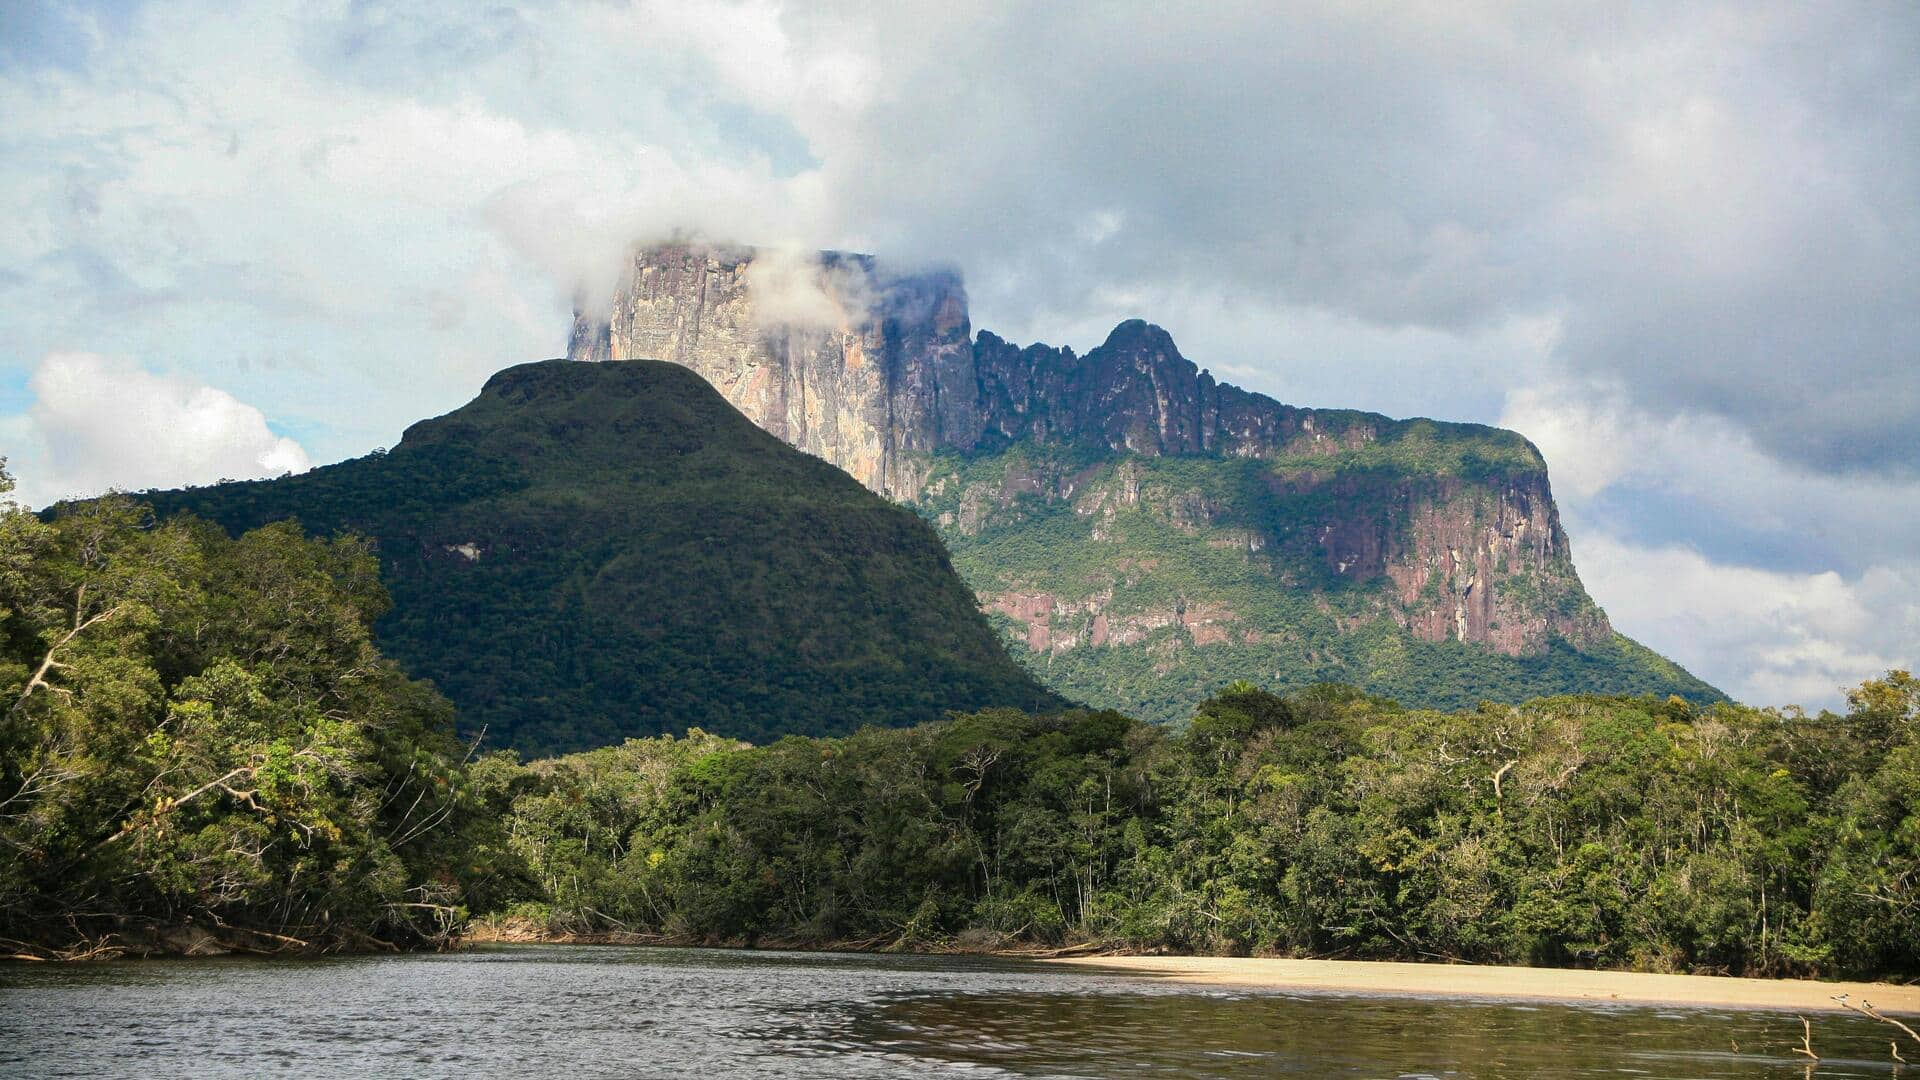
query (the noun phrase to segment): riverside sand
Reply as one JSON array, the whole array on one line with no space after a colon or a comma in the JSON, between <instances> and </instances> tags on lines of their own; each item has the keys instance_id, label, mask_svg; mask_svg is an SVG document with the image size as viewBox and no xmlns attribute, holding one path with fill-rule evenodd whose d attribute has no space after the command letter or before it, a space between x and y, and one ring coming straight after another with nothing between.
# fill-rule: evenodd
<instances>
[{"instance_id":1,"label":"riverside sand","mask_svg":"<svg viewBox=\"0 0 1920 1080\"><path fill-rule=\"evenodd\" d=\"M1545 968L1350 961L1181 956L1101 956L1062 958L1050 963L1155 974L1184 983L1392 995L1440 995L1496 999L1532 999L1565 1002L1607 1002L1811 1011L1843 1011L1838 994L1891 1015L1920 1015L1920 986L1782 979L1762 979Z\"/></svg>"}]
</instances>

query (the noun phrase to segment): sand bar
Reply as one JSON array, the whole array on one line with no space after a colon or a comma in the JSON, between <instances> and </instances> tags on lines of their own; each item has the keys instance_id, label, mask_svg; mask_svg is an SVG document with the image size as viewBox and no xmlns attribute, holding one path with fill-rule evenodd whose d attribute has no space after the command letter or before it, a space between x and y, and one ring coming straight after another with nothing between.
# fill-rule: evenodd
<instances>
[{"instance_id":1,"label":"sand bar","mask_svg":"<svg viewBox=\"0 0 1920 1080\"><path fill-rule=\"evenodd\" d=\"M1832 995L1847 994L1853 1002L1868 1001L1880 1012L1893 1015L1920 1015L1920 986L1718 977L1539 968L1348 961L1161 956L1091 956L1058 959L1049 962L1159 976L1183 983L1407 996L1446 995L1490 999L1516 999L1782 1010L1788 1012L1841 1011Z\"/></svg>"}]
</instances>

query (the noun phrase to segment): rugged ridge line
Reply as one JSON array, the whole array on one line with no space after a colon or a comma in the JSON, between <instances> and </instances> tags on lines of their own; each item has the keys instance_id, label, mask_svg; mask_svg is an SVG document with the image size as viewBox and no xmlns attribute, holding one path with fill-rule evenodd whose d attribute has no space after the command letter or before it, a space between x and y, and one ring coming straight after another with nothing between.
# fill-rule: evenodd
<instances>
[{"instance_id":1,"label":"rugged ridge line","mask_svg":"<svg viewBox=\"0 0 1920 1080\"><path fill-rule=\"evenodd\" d=\"M1184 678L1165 708L1174 716L1217 670L1283 683L1323 677L1392 688L1417 702L1452 706L1524 686L1530 694L1604 687L1717 696L1717 692L1616 634L1580 584L1539 451L1518 434L1489 427L1292 406L1220 381L1182 355L1167 331L1139 319L1124 322L1087 354L1040 344L1022 347L971 326L963 282L950 270L900 274L866 256L825 253L804 259L747 248L680 243L637 249L606 316L576 312L568 355L579 360L662 358L694 370L759 426L937 522L959 569L1028 664L1060 690L1095 704L1140 706L1107 693L1126 666L1145 701ZM1490 676L1470 655L1414 655L1397 642L1470 645L1516 662ZM1591 677L1567 674L1596 657L1605 671ZM1381 624L1404 636L1376 641Z\"/></svg>"},{"instance_id":2,"label":"rugged ridge line","mask_svg":"<svg viewBox=\"0 0 1920 1080\"><path fill-rule=\"evenodd\" d=\"M1010 658L928 522L754 426L704 381L681 366L655 362L591 365L554 360L497 371L466 406L410 426L394 449L286 477L143 495L161 515L192 512L236 533L290 517L317 536L354 531L374 540L393 609L376 626L382 647L416 677L429 678L459 707L462 721L497 744L531 754L569 751L690 728L766 742L787 734L846 734L861 726L933 721L952 709L1063 705Z\"/></svg>"},{"instance_id":3,"label":"rugged ridge line","mask_svg":"<svg viewBox=\"0 0 1920 1080\"><path fill-rule=\"evenodd\" d=\"M574 360L663 359L692 368L760 427L841 467L873 490L904 502L916 498L926 477L907 457L944 448L971 450L1022 440L1090 440L1111 449L1150 454L1216 454L1236 456L1337 452L1370 442L1391 419L1353 411L1300 409L1222 382L1180 354L1167 331L1138 319L1120 323L1103 345L1080 358L1069 348L1017 347L985 330L972 339L964 285L951 270L901 274L885 271L869 256L822 252L802 286L814 292L834 317L804 324L761 317L752 271L757 252L748 247L672 244L638 250L605 317L576 312L567 355Z\"/></svg>"}]
</instances>

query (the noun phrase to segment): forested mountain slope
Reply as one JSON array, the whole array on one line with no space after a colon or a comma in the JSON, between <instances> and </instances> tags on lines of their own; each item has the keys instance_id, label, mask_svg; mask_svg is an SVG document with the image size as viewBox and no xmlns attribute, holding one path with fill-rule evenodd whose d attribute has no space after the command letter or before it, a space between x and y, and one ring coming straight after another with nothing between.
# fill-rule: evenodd
<instances>
[{"instance_id":1,"label":"forested mountain slope","mask_svg":"<svg viewBox=\"0 0 1920 1080\"><path fill-rule=\"evenodd\" d=\"M959 570L1030 670L1068 697L1148 718L1178 720L1215 688L1240 677L1283 688L1337 679L1420 706L1449 708L1568 692L1678 694L1703 703L1723 695L1615 630L1581 585L1539 452L1517 433L1481 426L1292 406L1218 382L1183 355L1160 327L1128 320L1088 354L972 333L961 280L950 272L895 274L867 257L825 253L815 262L809 322L792 322L793 296L782 295L776 322L751 249L672 244L638 251L609 312L577 317L569 353L580 360L655 356L695 370L760 426L925 515L938 526Z\"/></svg>"},{"instance_id":2,"label":"forested mountain slope","mask_svg":"<svg viewBox=\"0 0 1920 1080\"><path fill-rule=\"evenodd\" d=\"M693 727L744 738L849 732L863 724L904 724L937 718L950 709L1058 704L1010 659L926 522L866 490L835 467L791 448L752 425L692 372L664 363L597 365L551 361L513 367L492 376L476 400L446 416L415 424L393 450L278 479L145 494L160 514L196 513L234 532L290 517L321 537L347 529L373 537L394 607L377 625L381 646L413 675L433 680L458 707L464 727L529 754L564 751Z\"/></svg>"},{"instance_id":3,"label":"forested mountain slope","mask_svg":"<svg viewBox=\"0 0 1920 1080\"><path fill-rule=\"evenodd\" d=\"M529 886L494 813L474 792L447 701L378 654L368 625L389 602L363 540L312 540L284 523L230 538L209 524L181 519L155 524L147 510L121 495L65 507L48 522L5 499L10 483L0 458L0 825L0 960L108 957L129 953L311 952L441 946L461 928L466 913L509 901Z\"/></svg>"}]
</instances>

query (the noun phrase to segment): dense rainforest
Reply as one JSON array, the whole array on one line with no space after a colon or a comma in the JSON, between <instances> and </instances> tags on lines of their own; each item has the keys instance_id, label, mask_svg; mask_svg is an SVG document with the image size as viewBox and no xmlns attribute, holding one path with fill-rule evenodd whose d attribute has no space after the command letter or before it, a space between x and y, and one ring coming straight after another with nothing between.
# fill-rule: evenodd
<instances>
[{"instance_id":1,"label":"dense rainforest","mask_svg":"<svg viewBox=\"0 0 1920 1080\"><path fill-rule=\"evenodd\" d=\"M1858 689L1845 716L1687 704L1678 698L1574 696L1455 712L1408 711L1348 688L1328 685L1281 697L1239 683L1210 699L1177 731L1108 712L990 710L921 726L753 747L693 732L519 766L503 754L475 764L475 784L506 818L511 846L534 874L541 893L516 912L556 930L656 934L687 941L929 949L1088 941L1122 949L1613 967L1758 975L1920 975L1920 681L1898 671Z\"/></svg>"},{"instance_id":2,"label":"dense rainforest","mask_svg":"<svg viewBox=\"0 0 1920 1080\"><path fill-rule=\"evenodd\" d=\"M454 742L452 707L429 685L412 681L374 649L368 625L387 607L375 559L361 540L310 541L291 525L272 525L233 539L211 525L184 520L155 524L150 510L117 497L83 504L47 523L3 500L11 484L0 469L0 920L0 955L45 957L148 951L404 948L443 943L467 915L503 900L518 863L465 768L469 747Z\"/></svg>"},{"instance_id":3,"label":"dense rainforest","mask_svg":"<svg viewBox=\"0 0 1920 1080\"><path fill-rule=\"evenodd\" d=\"M388 604L368 543L273 524L239 535L112 497L41 518L6 504L0 511L0 942L10 954L45 957L206 948L309 951L446 944L476 915L546 934L631 934L642 940L935 949L1083 943L1125 949L1501 962L1760 974L1920 976L1920 681L1901 671L1860 686L1837 716L1633 696L1569 696L1450 712L1413 710L1334 684L1277 696L1240 682L1214 694L1181 725L1147 724L1110 711L986 709L912 726L754 745L694 730L532 762L456 740L452 707L379 654L370 628Z\"/></svg>"},{"instance_id":4,"label":"dense rainforest","mask_svg":"<svg viewBox=\"0 0 1920 1080\"><path fill-rule=\"evenodd\" d=\"M374 626L379 646L411 674L432 681L457 706L464 731L529 755L561 753L696 726L762 742L786 733L847 734L861 726L937 719L950 709L1063 706L1006 654L930 525L753 425L696 374L667 363L585 364L544 361L496 372L473 401L452 413L412 425L395 448L292 476L141 495L163 518L187 512L236 533L290 518L320 538L348 530L372 539L393 604Z\"/></svg>"}]
</instances>

